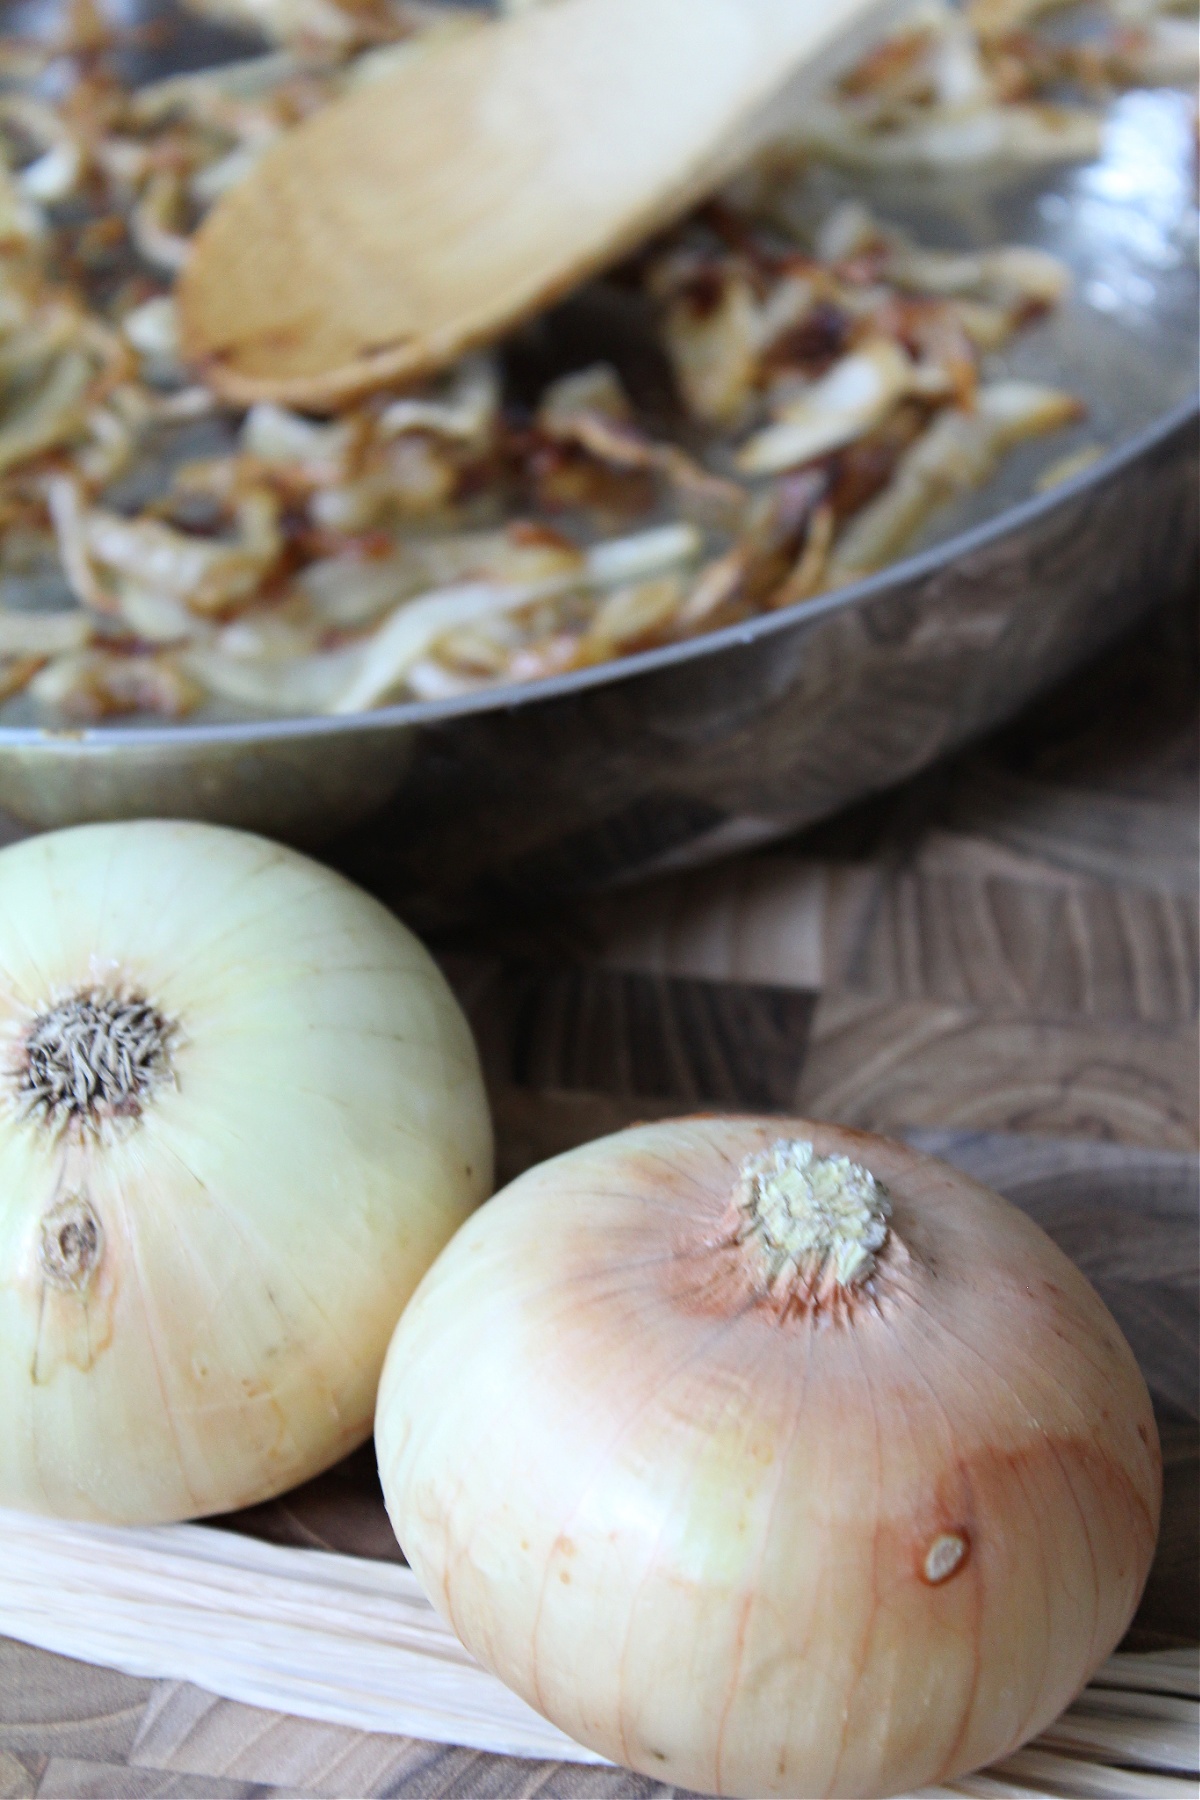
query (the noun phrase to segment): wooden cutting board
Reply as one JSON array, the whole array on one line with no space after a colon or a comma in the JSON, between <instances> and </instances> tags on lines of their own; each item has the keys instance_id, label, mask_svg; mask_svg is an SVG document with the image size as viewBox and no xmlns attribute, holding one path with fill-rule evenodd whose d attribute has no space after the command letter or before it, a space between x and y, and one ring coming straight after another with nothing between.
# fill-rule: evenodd
<instances>
[{"instance_id":1,"label":"wooden cutting board","mask_svg":"<svg viewBox=\"0 0 1200 1800\"><path fill-rule=\"evenodd\" d=\"M1197 1196L1197 685L1191 620L1166 616L983 748L779 850L545 917L497 921L486 936L434 945L477 1026L496 1112L502 1180L550 1153L637 1119L712 1107L811 1112L907 1136L985 1179L1036 1216L1098 1286L1134 1345L1153 1393L1166 1457L1166 1500L1159 1554L1127 1647L1160 1650L1200 1640ZM218 1698L186 1683L132 1678L0 1639L0 1795L173 1795L652 1796L670 1791L616 1770L510 1759L302 1719ZM397 1560L368 1448L297 1492L224 1523L276 1543ZM1019 1791L1083 1792L1035 1758Z\"/></svg>"}]
</instances>

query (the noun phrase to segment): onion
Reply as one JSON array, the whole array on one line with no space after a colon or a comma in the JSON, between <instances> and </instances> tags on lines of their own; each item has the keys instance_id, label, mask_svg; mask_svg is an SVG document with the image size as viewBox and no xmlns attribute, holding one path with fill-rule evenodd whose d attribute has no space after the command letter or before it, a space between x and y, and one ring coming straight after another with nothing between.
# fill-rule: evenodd
<instances>
[{"instance_id":1,"label":"onion","mask_svg":"<svg viewBox=\"0 0 1200 1800\"><path fill-rule=\"evenodd\" d=\"M53 361L41 383L4 415L0 428L0 474L22 461L68 441L79 428L87 409L87 400L94 381L95 370L87 355L79 349L69 349Z\"/></svg>"},{"instance_id":2,"label":"onion","mask_svg":"<svg viewBox=\"0 0 1200 1800\"><path fill-rule=\"evenodd\" d=\"M484 620L494 615L521 610L540 599L558 598L575 584L571 576L565 575L538 583L464 582L431 592L397 608L376 633L354 665L340 692L331 698L327 711L337 714L353 713L383 704L404 682L409 670L441 636L459 626Z\"/></svg>"},{"instance_id":3,"label":"onion","mask_svg":"<svg viewBox=\"0 0 1200 1800\"><path fill-rule=\"evenodd\" d=\"M897 400L912 390L919 371L902 349L889 338L876 338L835 364L821 379L807 386L797 399L779 409L776 421L751 437L735 458L740 471L750 475L772 474L802 465L856 440L879 424Z\"/></svg>"},{"instance_id":4,"label":"onion","mask_svg":"<svg viewBox=\"0 0 1200 1800\"><path fill-rule=\"evenodd\" d=\"M759 311L752 283L744 271L735 268L721 281L714 304L699 312L685 297L668 305L663 324L663 337L686 408L693 417L711 426L736 426L752 397L761 345ZM669 295L669 270L660 285L660 298Z\"/></svg>"},{"instance_id":5,"label":"onion","mask_svg":"<svg viewBox=\"0 0 1200 1800\"><path fill-rule=\"evenodd\" d=\"M595 588L603 588L659 575L695 559L702 546L702 535L695 526L687 523L675 523L651 528L625 537L609 539L593 545L587 553L586 570L588 583Z\"/></svg>"},{"instance_id":6,"label":"onion","mask_svg":"<svg viewBox=\"0 0 1200 1800\"><path fill-rule=\"evenodd\" d=\"M315 482L331 482L341 478L353 435L346 423L318 424L271 402L259 402L247 413L240 436L240 447L243 452L265 463L285 466L292 465L308 473Z\"/></svg>"},{"instance_id":7,"label":"onion","mask_svg":"<svg viewBox=\"0 0 1200 1800\"><path fill-rule=\"evenodd\" d=\"M50 656L81 648L91 637L92 622L83 611L28 611L11 609L0 606L0 657Z\"/></svg>"},{"instance_id":8,"label":"onion","mask_svg":"<svg viewBox=\"0 0 1200 1800\"><path fill-rule=\"evenodd\" d=\"M961 1173L882 1138L805 1122L742 1118L676 1121L622 1132L530 1170L466 1225L426 1277L396 1330L383 1372L375 1429L386 1502L403 1549L433 1600L474 1655L571 1736L604 1755L674 1785L730 1795L881 1795L913 1790L1001 1757L1042 1728L1067 1704L1125 1631L1150 1566L1160 1504L1161 1466L1149 1397L1128 1346L1088 1282L1028 1218Z\"/></svg>"},{"instance_id":9,"label":"onion","mask_svg":"<svg viewBox=\"0 0 1200 1800\"><path fill-rule=\"evenodd\" d=\"M41 236L45 229L44 217L40 209L22 189L19 183L8 168L4 157L0 153L0 245L5 249L35 240Z\"/></svg>"},{"instance_id":10,"label":"onion","mask_svg":"<svg viewBox=\"0 0 1200 1800\"><path fill-rule=\"evenodd\" d=\"M352 555L334 556L311 562L299 572L294 583L322 625L343 630L373 623L405 598L422 590L424 573L400 552L377 560L362 560Z\"/></svg>"},{"instance_id":11,"label":"onion","mask_svg":"<svg viewBox=\"0 0 1200 1800\"><path fill-rule=\"evenodd\" d=\"M170 170L160 170L151 176L130 215L129 228L133 243L143 258L154 267L172 275L178 274L186 264L190 247L187 236L177 228L185 196L181 179Z\"/></svg>"},{"instance_id":12,"label":"onion","mask_svg":"<svg viewBox=\"0 0 1200 1800\"><path fill-rule=\"evenodd\" d=\"M230 101L253 101L269 95L306 72L306 60L290 51L275 51L166 77L136 89L125 97L132 122L144 129L181 117L212 126L228 119Z\"/></svg>"},{"instance_id":13,"label":"onion","mask_svg":"<svg viewBox=\"0 0 1200 1800\"><path fill-rule=\"evenodd\" d=\"M424 949L379 904L304 857L251 836L196 824L149 822L85 827L31 839L0 853L0 1333L0 1505L118 1523L165 1521L254 1503L309 1477L366 1439L386 1342L402 1306L433 1257L490 1186L490 1131L476 1055L463 1015Z\"/></svg>"},{"instance_id":14,"label":"onion","mask_svg":"<svg viewBox=\"0 0 1200 1800\"><path fill-rule=\"evenodd\" d=\"M204 694L174 656L161 652L127 654L94 645L74 653L58 655L30 680L27 692L36 703L75 723L90 723L116 715L141 713L176 719L195 709Z\"/></svg>"},{"instance_id":15,"label":"onion","mask_svg":"<svg viewBox=\"0 0 1200 1800\"><path fill-rule=\"evenodd\" d=\"M796 148L854 169L917 169L991 164L1026 165L1091 159L1101 152L1103 119L1097 113L1078 107L1040 103L983 104L962 113L931 107L927 118L894 129L872 130L860 126L841 108L825 100L815 100L807 111L803 131L793 141Z\"/></svg>"},{"instance_id":16,"label":"onion","mask_svg":"<svg viewBox=\"0 0 1200 1800\"><path fill-rule=\"evenodd\" d=\"M154 518L131 519L97 506L86 515L83 523L85 552L100 569L173 596L200 614L217 614L251 600L265 575L278 560L282 547L276 500L266 488L246 488L238 495L235 506L238 535L234 541L198 537L180 532Z\"/></svg>"},{"instance_id":17,"label":"onion","mask_svg":"<svg viewBox=\"0 0 1200 1800\"><path fill-rule=\"evenodd\" d=\"M184 652L182 659L187 672L209 692L246 707L299 715L331 711L349 682L359 677L365 653L357 643L342 648L305 655L273 656L269 655L243 656L219 648L196 646Z\"/></svg>"},{"instance_id":18,"label":"onion","mask_svg":"<svg viewBox=\"0 0 1200 1800\"><path fill-rule=\"evenodd\" d=\"M222 25L235 29L258 31L271 40L285 42L295 38L325 47L342 47L354 39L353 19L332 0L187 0L190 9Z\"/></svg>"},{"instance_id":19,"label":"onion","mask_svg":"<svg viewBox=\"0 0 1200 1800\"><path fill-rule=\"evenodd\" d=\"M987 481L1004 452L1019 442L1079 420L1080 402L1064 391L1017 379L1004 379L980 386L973 411L950 407L938 415L901 458L891 483L850 520L840 539L828 573L835 586L852 581L882 565L899 550L936 506Z\"/></svg>"},{"instance_id":20,"label":"onion","mask_svg":"<svg viewBox=\"0 0 1200 1800\"><path fill-rule=\"evenodd\" d=\"M410 431L424 431L469 443L486 442L493 432L499 413L501 390L499 370L489 357L466 357L451 373L439 398L406 397L392 401L379 416L379 431L383 437L397 436Z\"/></svg>"}]
</instances>

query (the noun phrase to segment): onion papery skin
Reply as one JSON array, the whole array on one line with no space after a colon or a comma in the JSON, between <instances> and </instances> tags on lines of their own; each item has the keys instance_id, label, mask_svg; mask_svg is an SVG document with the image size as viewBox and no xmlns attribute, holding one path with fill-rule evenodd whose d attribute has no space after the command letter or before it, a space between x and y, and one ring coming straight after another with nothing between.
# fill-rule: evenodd
<instances>
[{"instance_id":1,"label":"onion papery skin","mask_svg":"<svg viewBox=\"0 0 1200 1800\"><path fill-rule=\"evenodd\" d=\"M79 1519L141 1524L205 1515L262 1501L326 1468L369 1436L380 1367L395 1321L425 1270L491 1185L491 1125L470 1027L424 947L380 904L328 870L272 842L200 824L157 821L85 827L26 840L0 855L0 1505ZM21 1104L31 1021L78 994L144 996L171 1029L162 1079L121 1113L46 1121Z\"/></svg>"},{"instance_id":2,"label":"onion papery skin","mask_svg":"<svg viewBox=\"0 0 1200 1800\"><path fill-rule=\"evenodd\" d=\"M706 1793L750 1796L886 1795L909 1791L995 1760L1043 1728L1069 1702L1125 1631L1149 1571L1161 1502L1161 1460L1149 1397L1128 1345L1088 1282L1028 1217L959 1172L894 1142L798 1119L693 1119L635 1128L566 1154L523 1175L472 1218L434 1265L400 1321L384 1367L375 1427L384 1493L398 1540L432 1599L476 1657L573 1738L636 1771ZM727 1207L744 1159L782 1138L808 1139L821 1156L846 1155L887 1186L892 1234L865 1291L850 1305L783 1309L748 1280L727 1231Z\"/></svg>"}]
</instances>

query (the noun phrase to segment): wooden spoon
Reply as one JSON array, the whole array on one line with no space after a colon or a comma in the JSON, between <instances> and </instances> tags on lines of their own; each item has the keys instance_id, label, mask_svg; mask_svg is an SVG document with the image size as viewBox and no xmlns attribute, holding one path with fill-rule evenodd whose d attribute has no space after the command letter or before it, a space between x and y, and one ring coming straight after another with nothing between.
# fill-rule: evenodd
<instances>
[{"instance_id":1,"label":"wooden spoon","mask_svg":"<svg viewBox=\"0 0 1200 1800\"><path fill-rule=\"evenodd\" d=\"M184 353L224 395L242 404L262 397L319 409L375 384L424 375L482 343L561 295L681 213L726 172L754 117L835 39L879 10L879 0L560 0L443 41L332 104L280 140L211 213L197 234L179 292Z\"/></svg>"}]
</instances>

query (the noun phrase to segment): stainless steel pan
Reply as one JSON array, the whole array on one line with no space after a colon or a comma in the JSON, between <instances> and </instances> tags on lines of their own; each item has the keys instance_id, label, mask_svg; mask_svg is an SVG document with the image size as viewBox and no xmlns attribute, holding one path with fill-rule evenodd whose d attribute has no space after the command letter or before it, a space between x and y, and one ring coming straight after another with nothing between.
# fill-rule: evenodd
<instances>
[{"instance_id":1,"label":"stainless steel pan","mask_svg":"<svg viewBox=\"0 0 1200 1800\"><path fill-rule=\"evenodd\" d=\"M1024 447L989 488L940 519L925 546L873 579L779 614L590 671L459 701L400 705L359 717L127 725L69 732L0 727L0 806L29 827L143 815L202 816L316 846L425 919L463 913L500 897L545 896L631 880L770 840L900 779L991 726L1123 630L1151 605L1195 581L1197 556L1196 270L1190 136L1184 99L1167 92L1131 94L1116 102L1101 163L1041 173L874 185L871 201L933 242L1028 241L1057 250L1075 269L1076 291L1063 312L1019 341L1008 366L1069 386L1089 403L1089 419L1073 437ZM1039 469L1085 439L1106 447L1085 473L1031 498ZM577 305L565 324L576 332L602 309Z\"/></svg>"}]
</instances>

